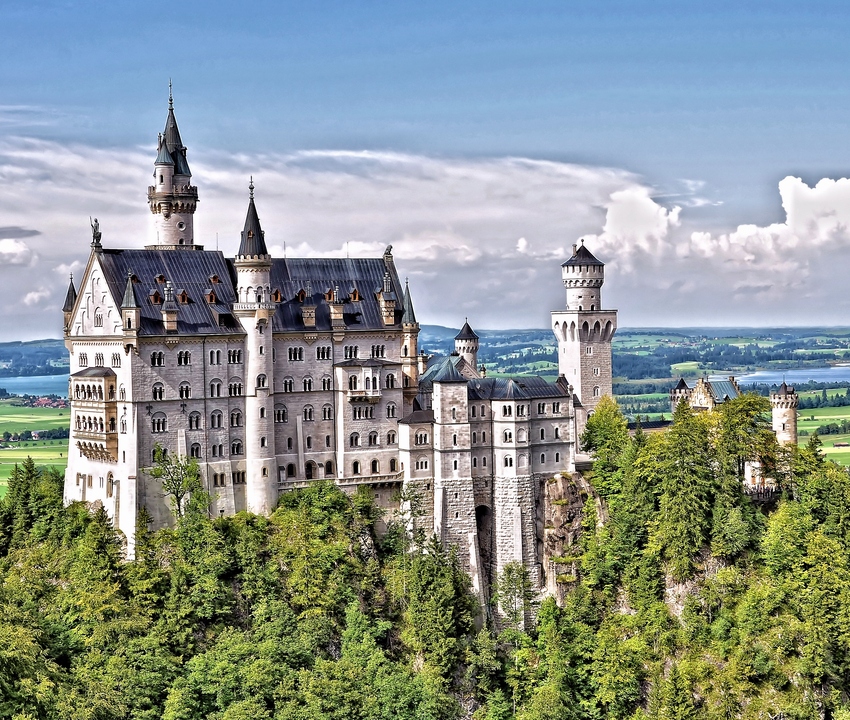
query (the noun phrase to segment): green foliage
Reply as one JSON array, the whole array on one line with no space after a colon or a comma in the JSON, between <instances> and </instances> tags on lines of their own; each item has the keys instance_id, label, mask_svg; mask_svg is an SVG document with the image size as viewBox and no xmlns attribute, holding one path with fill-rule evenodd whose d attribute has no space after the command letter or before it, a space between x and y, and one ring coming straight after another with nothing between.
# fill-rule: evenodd
<instances>
[{"instance_id":1,"label":"green foliage","mask_svg":"<svg viewBox=\"0 0 850 720\"><path fill-rule=\"evenodd\" d=\"M800 450L780 451L766 431L763 401L745 397L708 416L681 407L669 432L628 437L616 407L606 407L585 436L598 455L583 513L581 538L557 558L573 577L559 607L551 597L539 604L525 567L511 563L501 570L491 594L494 623L481 616L455 549L406 530L422 510L409 488L383 539L374 535L379 513L369 493L344 494L329 481L284 495L272 516L207 517L206 496L197 489L175 499L175 527L152 532L144 509L138 516L134 561L124 560L124 541L100 507L62 506L62 477L25 463L18 467L0 509L0 717L75 719L257 720L338 718L579 720L789 717L803 719L847 717L850 689L850 474L822 458L816 438ZM781 480L784 496L774 505L754 506L740 488L751 460Z\"/></svg>"}]
</instances>

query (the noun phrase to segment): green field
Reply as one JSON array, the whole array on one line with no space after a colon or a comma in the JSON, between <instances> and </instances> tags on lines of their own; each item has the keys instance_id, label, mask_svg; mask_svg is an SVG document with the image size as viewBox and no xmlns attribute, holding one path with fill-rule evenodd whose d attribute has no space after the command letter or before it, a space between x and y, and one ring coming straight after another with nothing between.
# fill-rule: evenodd
<instances>
[{"instance_id":1,"label":"green field","mask_svg":"<svg viewBox=\"0 0 850 720\"><path fill-rule=\"evenodd\" d=\"M18 444L12 447L0 449L0 497L5 495L8 480L16 464L20 464L28 457L32 457L38 466L48 467L52 466L63 472L67 464L68 446L68 439L63 440L33 441Z\"/></svg>"},{"instance_id":2,"label":"green field","mask_svg":"<svg viewBox=\"0 0 850 720\"><path fill-rule=\"evenodd\" d=\"M45 408L35 408L15 406L12 400L0 400L0 436L4 432L17 433L27 430L45 430L69 427L70 410L67 408L63 409Z\"/></svg>"}]
</instances>

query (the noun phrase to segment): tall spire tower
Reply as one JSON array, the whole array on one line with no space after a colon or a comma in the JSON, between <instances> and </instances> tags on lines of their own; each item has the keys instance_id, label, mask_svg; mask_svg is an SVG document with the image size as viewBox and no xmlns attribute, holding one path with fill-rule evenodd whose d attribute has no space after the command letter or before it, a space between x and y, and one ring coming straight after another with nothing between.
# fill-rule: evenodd
<instances>
[{"instance_id":1,"label":"tall spire tower","mask_svg":"<svg viewBox=\"0 0 850 720\"><path fill-rule=\"evenodd\" d=\"M169 81L169 105L165 128L158 138L158 151L154 166L154 185L148 187L148 203L153 216L156 242L147 249L204 249L194 243L193 217L198 200L197 187L191 185L191 173L187 160L187 149L182 142L174 113L172 89Z\"/></svg>"}]
</instances>

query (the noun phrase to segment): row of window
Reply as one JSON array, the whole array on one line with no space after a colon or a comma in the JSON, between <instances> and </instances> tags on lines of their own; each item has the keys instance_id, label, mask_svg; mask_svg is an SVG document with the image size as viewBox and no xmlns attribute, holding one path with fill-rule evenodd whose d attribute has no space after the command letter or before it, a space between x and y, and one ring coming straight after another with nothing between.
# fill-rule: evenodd
<instances>
[{"instance_id":1,"label":"row of window","mask_svg":"<svg viewBox=\"0 0 850 720\"><path fill-rule=\"evenodd\" d=\"M376 390L380 389L380 379L376 377L367 376L364 381L364 386L365 390ZM396 387L396 379L394 374L390 373L385 376L385 387L388 389L392 389ZM348 381L348 386L349 390L358 390L359 379L357 375L350 375Z\"/></svg>"},{"instance_id":2,"label":"row of window","mask_svg":"<svg viewBox=\"0 0 850 720\"><path fill-rule=\"evenodd\" d=\"M79 353L78 360L79 367L84 368L89 366L88 353ZM94 367L105 367L104 354L102 353L96 353L94 356ZM116 368L121 367L121 357L120 353L112 353L111 358L111 367Z\"/></svg>"},{"instance_id":3,"label":"row of window","mask_svg":"<svg viewBox=\"0 0 850 720\"><path fill-rule=\"evenodd\" d=\"M370 464L370 474L376 475L381 473L380 463L377 459L373 459ZM352 463L352 475L362 475L362 466L359 460ZM393 457L389 462L389 472L392 473L398 472L398 461Z\"/></svg>"},{"instance_id":4,"label":"row of window","mask_svg":"<svg viewBox=\"0 0 850 720\"><path fill-rule=\"evenodd\" d=\"M355 432L349 436L349 444L352 448L361 446L361 438L360 434ZM368 442L368 446L377 446L379 443L379 434L375 431L369 433L367 438ZM394 431L390 431L387 435L387 445L395 445L397 441L397 436Z\"/></svg>"},{"instance_id":5,"label":"row of window","mask_svg":"<svg viewBox=\"0 0 850 720\"><path fill-rule=\"evenodd\" d=\"M102 386L93 384L74 383L74 397L79 400L100 401L104 401L104 390ZM110 401L115 400L115 390L114 385L109 385L106 395L106 398ZM122 387L120 392L122 401L124 398L124 390Z\"/></svg>"}]
</instances>

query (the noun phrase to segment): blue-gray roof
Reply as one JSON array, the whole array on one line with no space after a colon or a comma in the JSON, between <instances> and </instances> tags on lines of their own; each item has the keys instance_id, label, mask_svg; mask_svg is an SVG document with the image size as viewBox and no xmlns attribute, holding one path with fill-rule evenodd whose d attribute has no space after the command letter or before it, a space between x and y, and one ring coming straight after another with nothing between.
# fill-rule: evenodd
<instances>
[{"instance_id":1,"label":"blue-gray roof","mask_svg":"<svg viewBox=\"0 0 850 720\"><path fill-rule=\"evenodd\" d=\"M587 266L588 265L594 265L603 266L604 264L595 257L584 245L582 240L582 243L575 251L572 257L562 264L562 266L577 265Z\"/></svg>"}]
</instances>

